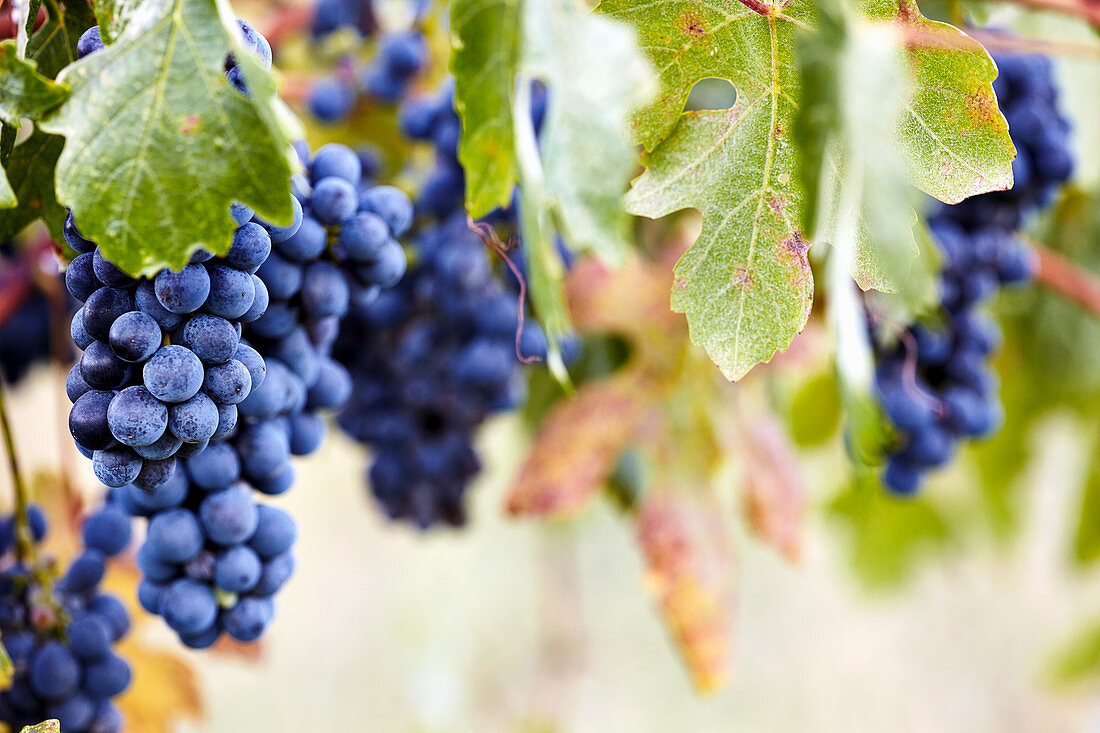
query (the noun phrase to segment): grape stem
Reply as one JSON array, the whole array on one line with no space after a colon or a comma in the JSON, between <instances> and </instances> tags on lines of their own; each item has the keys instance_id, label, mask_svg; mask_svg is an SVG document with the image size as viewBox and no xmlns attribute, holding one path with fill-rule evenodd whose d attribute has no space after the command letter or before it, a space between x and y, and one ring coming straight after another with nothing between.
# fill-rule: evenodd
<instances>
[{"instance_id":1,"label":"grape stem","mask_svg":"<svg viewBox=\"0 0 1100 733\"><path fill-rule=\"evenodd\" d=\"M15 513L15 549L17 560L33 567L37 567L37 556L28 516L28 492L19 464L9 419L6 398L6 387L0 377L0 431L11 472L14 491Z\"/></svg>"},{"instance_id":2,"label":"grape stem","mask_svg":"<svg viewBox=\"0 0 1100 733\"><path fill-rule=\"evenodd\" d=\"M1058 253L1035 243L1030 243L1038 256L1038 267L1035 276L1036 282L1045 287L1062 295L1096 316L1100 316L1100 278L1084 270L1075 263Z\"/></svg>"},{"instance_id":3,"label":"grape stem","mask_svg":"<svg viewBox=\"0 0 1100 733\"><path fill-rule=\"evenodd\" d=\"M525 316L526 282L522 273L507 254L507 250L514 247L504 245L498 237L495 231L490 225L483 222L475 222L471 217L467 216L467 226L478 235L486 245L502 258L518 282L519 290L517 298L517 326L515 336L515 351L517 359L525 365L541 361L540 357L533 355L527 356L523 355L521 347Z\"/></svg>"}]
</instances>

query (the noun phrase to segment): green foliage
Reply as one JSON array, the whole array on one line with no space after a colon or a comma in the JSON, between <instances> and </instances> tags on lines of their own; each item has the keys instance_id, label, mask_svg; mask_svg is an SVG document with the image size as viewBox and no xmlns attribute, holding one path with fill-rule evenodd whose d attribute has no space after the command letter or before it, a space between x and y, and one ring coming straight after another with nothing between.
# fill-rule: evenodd
<instances>
[{"instance_id":1,"label":"green foliage","mask_svg":"<svg viewBox=\"0 0 1100 733\"><path fill-rule=\"evenodd\" d=\"M846 16L839 2L818 2L819 30L798 34L798 53L804 93L793 136L801 151L797 159L798 179L808 192L802 224L816 242L823 240L848 249L848 269L861 288L900 293L911 311L921 311L935 300L934 245L918 247L914 235L916 196L900 155L893 130L904 109L904 73L893 37L876 31L864 21Z\"/></svg>"},{"instance_id":2,"label":"green foliage","mask_svg":"<svg viewBox=\"0 0 1100 733\"><path fill-rule=\"evenodd\" d=\"M15 208L0 209L0 241L7 241L29 224L40 218L44 220L54 241L63 242L62 227L67 213L55 197L53 178L54 170L64 142L63 137L46 134L37 128L30 137L14 148L7 170L11 173L14 193L19 203Z\"/></svg>"},{"instance_id":3,"label":"green foliage","mask_svg":"<svg viewBox=\"0 0 1100 733\"><path fill-rule=\"evenodd\" d=\"M15 40L11 39L0 42L0 120L17 127L21 118L36 118L64 101L68 94L67 88L38 73L36 61L19 58Z\"/></svg>"},{"instance_id":4,"label":"green foliage","mask_svg":"<svg viewBox=\"0 0 1100 733\"><path fill-rule=\"evenodd\" d=\"M942 512L926 497L900 499L884 492L875 477L863 470L848 487L832 501L828 508L829 517L844 530L849 548L851 566L862 581L872 588L885 589L895 587L911 575L925 556L942 548L952 537L951 529Z\"/></svg>"},{"instance_id":5,"label":"green foliage","mask_svg":"<svg viewBox=\"0 0 1100 733\"><path fill-rule=\"evenodd\" d=\"M924 19L914 0L862 0L860 9L871 20L893 24L905 31L904 57L909 69L910 84L898 125L898 143L914 183L928 194L948 203L955 203L976 194L1009 188L1012 184L1011 163L1015 156L1015 149L1009 137L1007 123L998 108L992 85L998 71L988 52L976 41L952 26Z\"/></svg>"},{"instance_id":6,"label":"green foliage","mask_svg":"<svg viewBox=\"0 0 1100 733\"><path fill-rule=\"evenodd\" d=\"M527 251L532 302L548 335L554 340L569 329L562 287L564 270L554 243L560 232L574 249L593 251L607 259L619 260L630 245L629 220L619 201L635 166L635 153L628 139L628 114L647 99L651 75L629 29L566 2L501 2L489 5L462 0L452 5L453 71L455 76L456 104L465 128L459 154L467 172L467 206L475 218L511 201L513 183L521 183L521 225ZM530 114L530 82L540 80L552 89L539 145L535 141Z\"/></svg>"},{"instance_id":7,"label":"green foliage","mask_svg":"<svg viewBox=\"0 0 1100 733\"><path fill-rule=\"evenodd\" d=\"M0 168L0 209L4 209L14 207L18 202L17 198L14 192L3 168Z\"/></svg>"},{"instance_id":8,"label":"green foliage","mask_svg":"<svg viewBox=\"0 0 1100 733\"><path fill-rule=\"evenodd\" d=\"M835 373L831 370L825 370L801 383L786 410L787 424L792 439L797 446L804 448L812 448L822 445L834 437L840 424L841 410L840 392Z\"/></svg>"},{"instance_id":9,"label":"green foliage","mask_svg":"<svg viewBox=\"0 0 1100 733\"><path fill-rule=\"evenodd\" d=\"M450 69L456 80L455 103L464 127L459 149L459 158L466 172L467 204L471 216L479 218L495 208L508 206L518 176L513 125L510 115L500 112L511 108L520 51L520 0L455 0L449 9L454 47L450 58Z\"/></svg>"},{"instance_id":10,"label":"green foliage","mask_svg":"<svg viewBox=\"0 0 1100 733\"><path fill-rule=\"evenodd\" d=\"M656 218L689 206L702 211L704 222L701 237L678 264L672 307L687 314L693 341L703 346L726 376L735 379L786 346L806 322L813 284L805 254L807 209L819 205L819 185L806 183L824 176L854 188L837 191L827 209L845 216L872 192L883 199L881 208L858 215L853 226L838 222L842 233L865 231L865 239L894 254L895 266L889 258L876 258L875 267L858 254L850 262L866 285L885 285L886 276L903 273L912 257L910 202L902 182L867 146L867 124L889 131L878 135L883 150L900 147L902 168L927 192L949 201L1010 185L1013 149L992 92L993 65L983 48L956 30L924 20L911 2L868 2L860 8L877 24L905 27L905 36L877 34L891 42L858 34L864 51L843 59L849 37L839 7L829 16L820 44L806 51L811 58L841 61L836 79L825 69L806 69L814 86L807 111L813 122L841 125L840 141L857 140L859 145L839 146L803 134L800 145L809 150L808 167L799 170L800 141L794 132L804 92L796 62L796 31L815 32L819 25L814 3L798 0L782 7L767 5L758 13L741 6L703 6L684 0L664 0L639 6L626 0L604 0L599 10L633 25L661 80L657 100L635 117L635 135L648 151L646 173L636 181L627 201L631 212ZM730 111L682 112L692 85L710 77L728 79L737 90L738 101ZM871 69L884 74L862 88L848 82ZM866 155L865 162L846 160L847 147ZM859 106L850 106L851 89L864 94ZM901 72L895 81L887 74L896 58ZM926 298L930 277L919 278ZM829 166L829 153L836 153L837 164ZM899 114L890 115L895 97Z\"/></svg>"},{"instance_id":11,"label":"green foliage","mask_svg":"<svg viewBox=\"0 0 1100 733\"><path fill-rule=\"evenodd\" d=\"M1048 665L1046 677L1051 684L1061 687L1093 681L1100 675L1100 620L1095 620L1084 627L1076 630L1054 654Z\"/></svg>"},{"instance_id":12,"label":"green foliage","mask_svg":"<svg viewBox=\"0 0 1100 733\"><path fill-rule=\"evenodd\" d=\"M647 168L626 198L630 212L656 218L690 206L703 214L703 233L677 265L672 298L673 309L687 314L693 342L703 346L726 376L735 380L788 345L807 321L813 288L806 243L799 226L804 195L795 178L796 149L789 143L801 90L793 56L795 27L814 23L812 5L796 1L783 12L766 18L740 6L728 10L676 0L639 6L624 0L608 0L599 9L638 28L641 43L660 72L661 91L656 101L635 119L636 135L650 152L643 161ZM727 78L736 89L739 97L731 109L680 114L692 85L705 77Z\"/></svg>"},{"instance_id":13,"label":"green foliage","mask_svg":"<svg viewBox=\"0 0 1100 733\"><path fill-rule=\"evenodd\" d=\"M67 67L58 79L73 88L71 98L40 121L41 128L67 138L55 171L57 198L70 207L84 235L96 241L111 260L131 274L152 274L166 266L181 269L199 247L221 254L229 249L234 225L228 209L233 200L243 201L267 219L284 224L290 220L290 133L285 112L274 96L274 81L242 47L227 6L219 0L149 0L139 5L107 4L100 11L110 12L117 29L115 41L105 49ZM253 93L251 98L239 94L224 77L224 59L233 50Z\"/></svg>"}]
</instances>

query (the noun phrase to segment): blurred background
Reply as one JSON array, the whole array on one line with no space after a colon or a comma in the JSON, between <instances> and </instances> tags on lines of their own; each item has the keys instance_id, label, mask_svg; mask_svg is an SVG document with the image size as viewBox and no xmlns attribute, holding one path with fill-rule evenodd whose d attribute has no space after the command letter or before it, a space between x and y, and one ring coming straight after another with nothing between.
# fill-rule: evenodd
<instances>
[{"instance_id":1,"label":"blurred background","mask_svg":"<svg viewBox=\"0 0 1100 733\"><path fill-rule=\"evenodd\" d=\"M506 487L518 467L524 439L515 419L501 419L483 435L488 477L472 490L473 511L468 529L425 534L381 521L364 490L360 449L334 434L320 453L300 462L300 488L279 501L300 523L296 574L279 599L277 620L254 652L220 646L211 652L185 652L162 623L139 624L136 638L149 653L165 652L185 664L161 669L155 683L137 667L134 688L124 697L123 709L155 711L141 730L214 731L264 730L507 731L1100 731L1100 702L1093 688L1052 685L1050 656L1080 622L1100 610L1100 585L1066 568L1066 542L1076 519L1084 464L1082 433L1068 420L1053 416L1036 437L1037 449L1022 482L1023 520L1017 541L1009 547L961 533L945 543L932 540L899 551L902 540L872 548L883 564L913 562L901 587L871 589L853 573L849 529L811 508L802 560L792 566L757 542L738 537L734 674L728 688L708 698L694 693L651 601L639 590L644 574L630 527L612 503L600 498L574 522L545 524L507 519L500 510ZM60 464L53 413L64 408L54 372L41 366L15 390L13 410L27 469L48 472ZM798 470L809 480L810 503L823 510L842 465L840 454L829 450L808 457ZM963 477L953 474L936 487L949 495Z\"/></svg>"}]
</instances>

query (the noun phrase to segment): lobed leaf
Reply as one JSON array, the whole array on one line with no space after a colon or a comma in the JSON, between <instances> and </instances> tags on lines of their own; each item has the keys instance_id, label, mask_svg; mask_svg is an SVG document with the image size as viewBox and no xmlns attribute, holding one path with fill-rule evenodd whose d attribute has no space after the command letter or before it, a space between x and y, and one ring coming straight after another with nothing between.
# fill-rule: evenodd
<instances>
[{"instance_id":1,"label":"lobed leaf","mask_svg":"<svg viewBox=\"0 0 1100 733\"><path fill-rule=\"evenodd\" d=\"M67 212L56 200L53 179L55 167L64 142L63 137L46 134L37 128L28 139L15 146L8 164L14 196L19 202L17 207L6 209L0 208L0 241L8 241L29 224L40 218L44 220L54 241L64 242L62 229Z\"/></svg>"},{"instance_id":2,"label":"lobed leaf","mask_svg":"<svg viewBox=\"0 0 1100 733\"><path fill-rule=\"evenodd\" d=\"M1011 188L1012 182L1011 164L1016 152L1009 136L1007 122L999 110L992 84L997 75L996 65L982 45L953 26L923 18L914 0L861 0L860 9L870 19L890 24L902 37L901 49L910 74L910 87L898 125L898 146L914 183L926 193L948 203L956 203L972 195Z\"/></svg>"},{"instance_id":3,"label":"lobed leaf","mask_svg":"<svg viewBox=\"0 0 1100 733\"><path fill-rule=\"evenodd\" d=\"M270 76L245 52L222 0L148 0L118 19L119 29L114 43L65 69L58 79L73 88L70 99L40 121L43 129L66 137L56 172L57 198L71 208L82 233L99 244L106 256L132 275L150 275L165 267L182 268L200 247L220 255L229 249L234 226L228 207L237 199L275 223L288 223L291 213L289 186L289 138ZM225 79L224 64L228 52L234 51L252 91L252 98L239 94Z\"/></svg>"}]
</instances>

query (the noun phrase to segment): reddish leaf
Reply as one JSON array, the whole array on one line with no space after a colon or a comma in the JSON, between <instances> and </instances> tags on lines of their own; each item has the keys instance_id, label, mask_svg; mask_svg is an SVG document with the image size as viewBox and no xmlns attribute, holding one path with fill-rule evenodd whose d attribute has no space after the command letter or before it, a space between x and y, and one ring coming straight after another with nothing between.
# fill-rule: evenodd
<instances>
[{"instance_id":1,"label":"reddish leaf","mask_svg":"<svg viewBox=\"0 0 1100 733\"><path fill-rule=\"evenodd\" d=\"M758 416L740 434L746 468L744 478L744 509L747 523L754 532L792 561L797 560L801 552L805 503L803 479L798 470L797 459L787 436L770 416Z\"/></svg>"},{"instance_id":2,"label":"reddish leaf","mask_svg":"<svg viewBox=\"0 0 1100 733\"><path fill-rule=\"evenodd\" d=\"M574 397L557 405L543 425L506 502L507 511L513 515L556 516L570 515L580 510L601 487L613 469L618 457L645 416L648 396L642 380L633 373L626 374L582 386Z\"/></svg>"},{"instance_id":3,"label":"reddish leaf","mask_svg":"<svg viewBox=\"0 0 1100 733\"><path fill-rule=\"evenodd\" d=\"M728 679L734 608L733 576L734 570L732 548L718 512L684 495L661 492L650 494L644 501L637 520L637 538L646 563L646 586L654 597L659 610L697 689L703 692L714 692Z\"/></svg>"}]
</instances>

